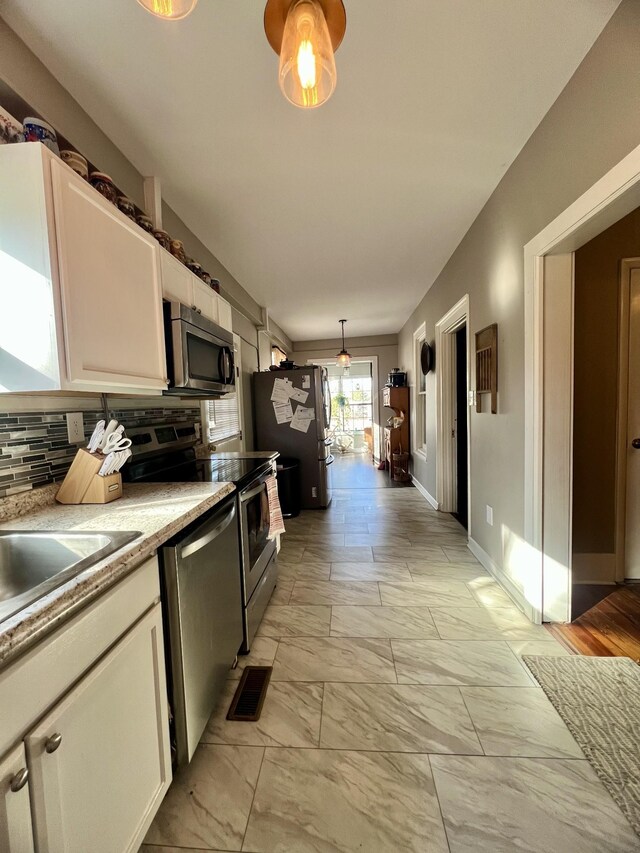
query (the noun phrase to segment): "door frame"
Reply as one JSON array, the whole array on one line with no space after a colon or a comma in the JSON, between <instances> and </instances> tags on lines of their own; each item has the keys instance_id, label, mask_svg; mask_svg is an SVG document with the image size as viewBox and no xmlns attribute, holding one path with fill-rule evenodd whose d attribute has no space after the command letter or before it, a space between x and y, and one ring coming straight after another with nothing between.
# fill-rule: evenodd
<instances>
[{"instance_id":1,"label":"door frame","mask_svg":"<svg viewBox=\"0 0 640 853\"><path fill-rule=\"evenodd\" d=\"M629 375L630 299L631 271L640 268L640 257L626 258L621 261L619 288L618 388L616 463L615 541L616 581L621 582L625 580L626 574L625 545L626 537L626 497L628 441L628 406L629 400L628 385Z\"/></svg>"},{"instance_id":2,"label":"door frame","mask_svg":"<svg viewBox=\"0 0 640 853\"><path fill-rule=\"evenodd\" d=\"M527 599L521 602L535 622L542 622L545 597L545 558L550 561L551 555L545 553L543 515L549 488L564 489L566 500L571 503L571 483L546 483L543 475L546 452L554 449L545 445L545 419L558 417L566 423L571 421L571 399L564 400L557 411L544 411L544 370L545 341L544 306L553 307L554 293L545 291L544 256L549 255L572 253L640 205L640 145L625 157L524 246L525 348L525 406L524 541L514 532L509 554L513 554L514 565L505 570L520 568L519 574L526 572L529 582ZM563 525L567 543L571 542L571 518L567 517ZM562 434L561 439L573 449L573 435ZM564 344L566 350L573 345L568 339ZM566 620L570 621L570 613L566 612Z\"/></svg>"},{"instance_id":3,"label":"door frame","mask_svg":"<svg viewBox=\"0 0 640 853\"><path fill-rule=\"evenodd\" d=\"M436 498L439 510L445 512L453 512L456 506L456 478L457 462L454 444L451 440L455 415L456 365L455 342L455 334L462 326L466 326L467 352L466 374L467 396L471 384L469 334L470 323L469 312L469 295L465 294L435 325L436 379ZM468 537L471 538L472 521L471 504L471 422L469 405L466 409L467 427L467 467Z\"/></svg>"},{"instance_id":4,"label":"door frame","mask_svg":"<svg viewBox=\"0 0 640 853\"><path fill-rule=\"evenodd\" d=\"M383 424L376 423L376 413L379 420L382 421L381 412L378 373L378 355L358 355L351 358L351 363L366 362L371 363L372 367L372 404L373 424L374 452L373 457L376 464L380 462L381 456ZM336 364L336 358L324 359L313 359L307 359L306 365L311 365L315 364L323 366L331 366Z\"/></svg>"}]
</instances>

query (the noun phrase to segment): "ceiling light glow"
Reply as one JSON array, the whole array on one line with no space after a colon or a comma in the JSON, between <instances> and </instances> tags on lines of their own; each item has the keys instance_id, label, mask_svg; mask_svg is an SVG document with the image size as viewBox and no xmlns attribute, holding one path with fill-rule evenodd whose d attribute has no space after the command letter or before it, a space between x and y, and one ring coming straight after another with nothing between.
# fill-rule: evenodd
<instances>
[{"instance_id":1,"label":"ceiling light glow","mask_svg":"<svg viewBox=\"0 0 640 853\"><path fill-rule=\"evenodd\" d=\"M139 4L148 11L157 17L173 21L180 20L188 16L193 10L197 4L197 0L138 0Z\"/></svg>"},{"instance_id":2,"label":"ceiling light glow","mask_svg":"<svg viewBox=\"0 0 640 853\"><path fill-rule=\"evenodd\" d=\"M337 75L334 53L341 42L346 28L346 16L342 0L268 0L265 10L265 31L268 39L275 52L279 54L279 70L278 79L281 90L288 102L305 109L315 108L326 102L336 89Z\"/></svg>"}]
</instances>

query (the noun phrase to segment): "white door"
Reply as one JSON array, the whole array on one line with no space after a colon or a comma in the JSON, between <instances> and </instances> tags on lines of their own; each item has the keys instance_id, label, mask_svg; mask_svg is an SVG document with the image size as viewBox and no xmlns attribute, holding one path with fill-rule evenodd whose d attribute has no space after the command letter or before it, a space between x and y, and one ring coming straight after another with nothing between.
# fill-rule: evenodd
<instances>
[{"instance_id":1,"label":"white door","mask_svg":"<svg viewBox=\"0 0 640 853\"><path fill-rule=\"evenodd\" d=\"M625 453L626 457L626 522L625 545L625 578L630 579L640 579L640 267L629 268L627 301L628 311L627 405Z\"/></svg>"},{"instance_id":2,"label":"white door","mask_svg":"<svg viewBox=\"0 0 640 853\"><path fill-rule=\"evenodd\" d=\"M29 764L33 817L38 853L107 853L137 851L171 779L171 771L161 615L159 603L84 678L25 739Z\"/></svg>"},{"instance_id":3,"label":"white door","mask_svg":"<svg viewBox=\"0 0 640 853\"><path fill-rule=\"evenodd\" d=\"M60 162L52 161L51 166L59 273L68 379L71 387L96 389L102 386L118 386L121 390L166 388L166 365L162 310L162 292L159 265L159 247L156 241L105 199L84 180Z\"/></svg>"},{"instance_id":4,"label":"white door","mask_svg":"<svg viewBox=\"0 0 640 853\"><path fill-rule=\"evenodd\" d=\"M33 853L34 849L30 808L27 762L24 747L22 742L0 762L0 850L7 853Z\"/></svg>"}]
</instances>

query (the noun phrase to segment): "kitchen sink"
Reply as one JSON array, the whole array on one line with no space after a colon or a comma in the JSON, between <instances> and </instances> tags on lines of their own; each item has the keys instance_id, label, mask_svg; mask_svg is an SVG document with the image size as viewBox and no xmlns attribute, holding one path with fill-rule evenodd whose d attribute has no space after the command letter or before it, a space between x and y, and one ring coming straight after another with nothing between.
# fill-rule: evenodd
<instances>
[{"instance_id":1,"label":"kitchen sink","mask_svg":"<svg viewBox=\"0 0 640 853\"><path fill-rule=\"evenodd\" d=\"M6 531L0 531L0 622L14 614L82 571L98 562L141 535L138 531L117 532L61 531Z\"/></svg>"}]
</instances>

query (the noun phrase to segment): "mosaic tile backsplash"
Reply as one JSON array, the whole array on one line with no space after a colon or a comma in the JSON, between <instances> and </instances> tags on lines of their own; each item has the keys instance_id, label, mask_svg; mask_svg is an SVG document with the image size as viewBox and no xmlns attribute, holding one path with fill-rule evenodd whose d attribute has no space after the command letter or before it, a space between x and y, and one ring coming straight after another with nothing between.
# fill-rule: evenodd
<instances>
[{"instance_id":1,"label":"mosaic tile backsplash","mask_svg":"<svg viewBox=\"0 0 640 853\"><path fill-rule=\"evenodd\" d=\"M53 411L4 414L0 412L0 498L59 481L63 479L78 449L78 445L68 443L65 412ZM111 409L109 413L127 428L152 424L173 424L188 421L200 421L200 407L191 408L123 409ZM102 409L83 411L85 435L88 440L97 421L104 417Z\"/></svg>"}]
</instances>

